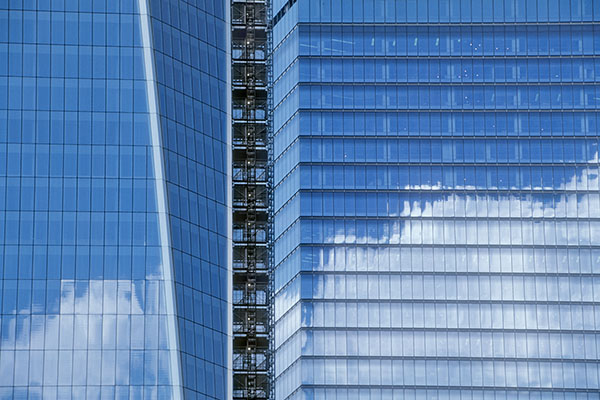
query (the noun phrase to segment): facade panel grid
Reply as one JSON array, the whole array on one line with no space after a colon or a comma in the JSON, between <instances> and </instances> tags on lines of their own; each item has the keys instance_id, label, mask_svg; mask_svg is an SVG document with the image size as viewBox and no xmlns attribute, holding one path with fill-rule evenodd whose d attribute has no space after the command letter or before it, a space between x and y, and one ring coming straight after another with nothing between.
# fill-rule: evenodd
<instances>
[{"instance_id":1,"label":"facade panel grid","mask_svg":"<svg viewBox=\"0 0 600 400\"><path fill-rule=\"evenodd\" d=\"M598 200L597 58L599 41L596 2L576 1L446 1L306 1L291 6L275 27L275 176L275 244L276 386L278 398L317 399L476 398L597 399L599 387L597 345L599 241Z\"/></svg>"},{"instance_id":2,"label":"facade panel grid","mask_svg":"<svg viewBox=\"0 0 600 400\"><path fill-rule=\"evenodd\" d=\"M226 348L226 227L216 222L216 216L226 219L225 177L226 99L219 95L225 92L227 71L224 36L226 25L224 4L149 1L151 49L146 49L141 30L144 17L136 0L113 2L4 2L0 9L0 398L178 398L182 385L188 398L225 398L227 365ZM158 188L166 178L172 248L166 248L160 222ZM152 119L159 118L165 145L157 149L152 142ZM157 84L159 117L151 114L150 95L146 89ZM164 153L166 177L155 177L157 156ZM177 314L169 311L167 294L174 286ZM165 258L172 259L175 282L166 279ZM168 333L168 326L177 324L180 348ZM154 60L157 72L156 83L145 67ZM171 353L176 352L180 362L172 364Z\"/></svg>"}]
</instances>

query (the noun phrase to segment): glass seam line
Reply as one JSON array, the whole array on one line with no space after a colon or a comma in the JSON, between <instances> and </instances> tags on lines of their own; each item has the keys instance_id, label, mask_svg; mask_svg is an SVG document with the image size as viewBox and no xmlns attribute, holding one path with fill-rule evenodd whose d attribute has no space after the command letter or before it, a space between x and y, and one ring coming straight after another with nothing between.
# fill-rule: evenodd
<instances>
[{"instance_id":1,"label":"glass seam line","mask_svg":"<svg viewBox=\"0 0 600 400\"><path fill-rule=\"evenodd\" d=\"M182 375L179 340L177 322L177 316L175 298L175 285L173 277L173 269L170 238L170 230L167 212L167 197L161 137L156 76L155 77L152 38L150 30L151 21L148 0L137 0L140 18L140 26L142 37L144 68L148 101L153 159L153 164L156 187L158 215L159 219L163 274L168 325L167 329L170 347L169 352L169 358L173 391L173 399L178 400L183 399Z\"/></svg>"}]
</instances>

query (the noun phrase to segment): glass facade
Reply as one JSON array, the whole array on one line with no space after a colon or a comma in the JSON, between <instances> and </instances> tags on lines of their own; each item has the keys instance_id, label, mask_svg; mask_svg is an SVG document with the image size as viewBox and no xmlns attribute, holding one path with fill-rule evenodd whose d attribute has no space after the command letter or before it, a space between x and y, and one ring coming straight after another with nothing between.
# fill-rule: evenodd
<instances>
[{"instance_id":1,"label":"glass facade","mask_svg":"<svg viewBox=\"0 0 600 400\"><path fill-rule=\"evenodd\" d=\"M226 4L221 1L105 0L7 1L0 3L0 399L111 399L172 398L223 399L227 397L227 192L226 183L227 109Z\"/></svg>"},{"instance_id":2,"label":"glass facade","mask_svg":"<svg viewBox=\"0 0 600 400\"><path fill-rule=\"evenodd\" d=\"M277 399L600 399L600 212L598 146L600 59L600 2L589 0L353 0L273 1L273 104L275 176L275 367Z\"/></svg>"}]
</instances>

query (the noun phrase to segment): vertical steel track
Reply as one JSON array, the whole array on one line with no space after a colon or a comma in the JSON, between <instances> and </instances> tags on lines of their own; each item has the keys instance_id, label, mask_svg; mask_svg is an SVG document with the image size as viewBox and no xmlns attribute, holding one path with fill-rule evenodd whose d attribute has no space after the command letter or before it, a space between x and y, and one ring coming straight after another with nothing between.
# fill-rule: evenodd
<instances>
[{"instance_id":1,"label":"vertical steel track","mask_svg":"<svg viewBox=\"0 0 600 400\"><path fill-rule=\"evenodd\" d=\"M274 266L275 268L274 255L274 187L274 143L273 118L272 112L273 108L273 64L272 54L273 48L273 31L272 27L273 15L272 0L267 0L267 20L268 24L267 37L267 81L268 85L267 100L268 113L267 130L268 168L268 203L269 207L268 234L268 263L269 283L268 298L269 306L268 310L269 324L269 362L268 366L269 390L269 399L272 400L276 399L275 392L275 331L274 327L275 321L275 303L274 299L275 289Z\"/></svg>"}]
</instances>

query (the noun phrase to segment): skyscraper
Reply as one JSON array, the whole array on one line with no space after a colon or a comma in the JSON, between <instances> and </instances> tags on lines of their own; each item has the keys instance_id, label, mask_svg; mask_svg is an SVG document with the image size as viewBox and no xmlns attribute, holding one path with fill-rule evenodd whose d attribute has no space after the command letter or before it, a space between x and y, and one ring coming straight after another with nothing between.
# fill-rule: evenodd
<instances>
[{"instance_id":1,"label":"skyscraper","mask_svg":"<svg viewBox=\"0 0 600 400\"><path fill-rule=\"evenodd\" d=\"M600 42L600 2L589 0L460 0L353 0L273 0L273 104L275 212L275 388L278 399L599 399L600 241L598 178L598 93Z\"/></svg>"},{"instance_id":2,"label":"skyscraper","mask_svg":"<svg viewBox=\"0 0 600 400\"><path fill-rule=\"evenodd\" d=\"M262 398L318 400L345 399L600 399L600 203L599 164L600 1L592 0L141 0L87 0L25 1L7 0L0 4L0 398L202 399Z\"/></svg>"},{"instance_id":3,"label":"skyscraper","mask_svg":"<svg viewBox=\"0 0 600 400\"><path fill-rule=\"evenodd\" d=\"M227 9L223 1L25 1L2 1L0 8L0 398L91 398L174 398L223 399L227 397L228 268L227 145L228 120Z\"/></svg>"}]
</instances>

